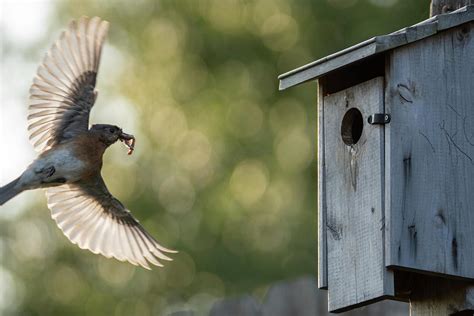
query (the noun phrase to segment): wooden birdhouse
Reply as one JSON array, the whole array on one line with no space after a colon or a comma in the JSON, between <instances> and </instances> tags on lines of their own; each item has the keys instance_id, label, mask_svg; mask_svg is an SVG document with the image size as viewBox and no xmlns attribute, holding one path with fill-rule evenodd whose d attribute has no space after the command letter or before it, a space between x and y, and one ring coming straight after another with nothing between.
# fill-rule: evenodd
<instances>
[{"instance_id":1,"label":"wooden birdhouse","mask_svg":"<svg viewBox=\"0 0 474 316\"><path fill-rule=\"evenodd\" d=\"M433 276L470 282L474 280L474 15L474 6L468 6L451 13L439 15L418 24L387 35L375 37L279 76L281 90L308 81L318 79L318 228L319 240L318 259L319 287L329 291L329 311L338 312L384 299L405 300L408 294L402 290L407 274Z\"/></svg>"}]
</instances>

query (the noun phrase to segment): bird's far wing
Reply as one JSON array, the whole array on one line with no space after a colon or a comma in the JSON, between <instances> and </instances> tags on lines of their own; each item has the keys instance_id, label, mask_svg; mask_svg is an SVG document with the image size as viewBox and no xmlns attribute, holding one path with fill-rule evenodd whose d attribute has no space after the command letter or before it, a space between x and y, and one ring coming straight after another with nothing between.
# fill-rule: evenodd
<instances>
[{"instance_id":1,"label":"bird's far wing","mask_svg":"<svg viewBox=\"0 0 474 316\"><path fill-rule=\"evenodd\" d=\"M30 139L35 149L41 152L48 149L58 143L88 129L90 111L95 101L97 94L95 90L96 80L102 48L108 29L109 23L97 17L91 18L83 17L76 21L72 21L68 29L64 31L46 55L42 63L39 67L30 89L28 118Z\"/></svg>"},{"instance_id":2,"label":"bird's far wing","mask_svg":"<svg viewBox=\"0 0 474 316\"><path fill-rule=\"evenodd\" d=\"M150 270L149 262L157 266L163 267L159 260L173 260L163 253L176 253L176 251L168 249L162 246L148 233L122 204L109 193L102 178L99 174L95 179L75 184L68 184L47 189L48 206L54 219L59 227L72 243L76 244L83 249L87 249L96 254L100 254L108 258L113 257L121 261L127 261L135 265L139 265Z\"/></svg>"}]
</instances>

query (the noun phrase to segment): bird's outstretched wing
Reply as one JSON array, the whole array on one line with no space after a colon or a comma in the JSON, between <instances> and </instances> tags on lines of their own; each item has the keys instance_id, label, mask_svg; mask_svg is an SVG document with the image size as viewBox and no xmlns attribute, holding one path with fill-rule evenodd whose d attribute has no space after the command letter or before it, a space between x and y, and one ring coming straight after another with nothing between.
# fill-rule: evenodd
<instances>
[{"instance_id":1,"label":"bird's outstretched wing","mask_svg":"<svg viewBox=\"0 0 474 316\"><path fill-rule=\"evenodd\" d=\"M28 118L30 139L36 150L41 152L83 131L87 131L89 122L89 114L97 96L95 89L97 75L103 43L107 33L109 23L97 17L91 18L83 17L76 21L72 21L67 30L63 32L59 38L46 55L42 63L37 70L37 74L30 89Z\"/></svg>"},{"instance_id":2,"label":"bird's outstretched wing","mask_svg":"<svg viewBox=\"0 0 474 316\"><path fill-rule=\"evenodd\" d=\"M111 195L106 187L103 178L99 175L93 179L73 184L68 184L48 189L46 193L49 207L53 218L59 227L72 243L77 244L80 248L89 250L94 253L103 255L108 258L113 257L121 261L127 261L135 265L140 265L150 270L149 262L157 266L163 266L159 260L173 260L163 253L176 253L176 251L168 249L162 246L148 233L144 229L123 204Z\"/></svg>"}]
</instances>

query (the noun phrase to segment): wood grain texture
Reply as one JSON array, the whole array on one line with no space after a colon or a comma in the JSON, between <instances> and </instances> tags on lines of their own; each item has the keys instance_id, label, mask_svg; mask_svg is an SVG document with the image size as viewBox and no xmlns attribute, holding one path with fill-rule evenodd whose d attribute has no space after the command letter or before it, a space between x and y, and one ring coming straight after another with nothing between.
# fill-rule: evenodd
<instances>
[{"instance_id":1,"label":"wood grain texture","mask_svg":"<svg viewBox=\"0 0 474 316\"><path fill-rule=\"evenodd\" d=\"M393 294L393 280L391 274L385 269L384 256L384 232L385 222L383 206L383 179L384 125L369 125L367 121L368 115L384 112L383 88L383 77L378 77L324 98L324 152L325 158L324 173L326 188L327 219L326 223L327 239L329 306L329 311L342 311L349 308L369 303ZM344 114L351 108L359 108L363 118L363 130L360 139L355 145L349 146L344 143L341 136L341 124Z\"/></svg>"},{"instance_id":2,"label":"wood grain texture","mask_svg":"<svg viewBox=\"0 0 474 316\"><path fill-rule=\"evenodd\" d=\"M423 276L419 275L412 278L412 293L410 299L410 316L452 315L474 315L474 285L457 280L453 280Z\"/></svg>"},{"instance_id":3,"label":"wood grain texture","mask_svg":"<svg viewBox=\"0 0 474 316\"><path fill-rule=\"evenodd\" d=\"M318 189L318 235L318 288L323 289L327 289L328 285L327 277L327 255L326 222L326 209L324 175L325 162L324 157L324 123L323 88L320 82L318 80L318 139L317 137L318 145Z\"/></svg>"},{"instance_id":4,"label":"wood grain texture","mask_svg":"<svg viewBox=\"0 0 474 316\"><path fill-rule=\"evenodd\" d=\"M389 266L474 279L474 76L474 23L471 22L395 50L391 53L387 67L386 109L392 116L392 121L386 128L386 211L388 220L386 262Z\"/></svg>"},{"instance_id":5,"label":"wood grain texture","mask_svg":"<svg viewBox=\"0 0 474 316\"><path fill-rule=\"evenodd\" d=\"M289 87L314 79L334 70L369 56L373 55L376 51L377 46L375 42L375 38L370 39L348 48L328 56L279 76L280 81L279 90L283 90Z\"/></svg>"}]
</instances>

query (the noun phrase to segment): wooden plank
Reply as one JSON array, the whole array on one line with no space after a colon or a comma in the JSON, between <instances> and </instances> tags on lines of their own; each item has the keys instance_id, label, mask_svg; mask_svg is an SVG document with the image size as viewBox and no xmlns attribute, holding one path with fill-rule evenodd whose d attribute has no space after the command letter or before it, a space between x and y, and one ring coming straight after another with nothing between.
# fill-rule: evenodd
<instances>
[{"instance_id":1,"label":"wooden plank","mask_svg":"<svg viewBox=\"0 0 474 316\"><path fill-rule=\"evenodd\" d=\"M283 90L287 88L319 77L324 74L337 69L354 62L372 55L376 52L376 47L375 38L373 38L326 57L286 73L279 76L280 83L279 90Z\"/></svg>"},{"instance_id":2,"label":"wooden plank","mask_svg":"<svg viewBox=\"0 0 474 316\"><path fill-rule=\"evenodd\" d=\"M392 140L391 136L393 133L391 129L393 125L393 114L395 110L392 108L393 104L391 100L393 93L389 81L391 77L391 66L390 62L392 59L393 52L391 51L386 56L385 72L384 103L385 113L391 114L391 122L385 125L384 143L384 191L384 212L386 218L384 232L385 233L384 246L385 251L384 254L385 263L388 265L393 260L391 257L393 252L391 246L395 243L392 239L393 223L392 219L398 215L391 213L393 209L389 206L392 206L391 173L392 168L391 165L392 150L397 150L392 145L391 140Z\"/></svg>"},{"instance_id":3,"label":"wooden plank","mask_svg":"<svg viewBox=\"0 0 474 316\"><path fill-rule=\"evenodd\" d=\"M318 189L318 235L318 287L321 289L327 289L328 285L327 274L327 255L326 222L326 213L325 188L324 182L325 178L324 173L325 164L324 155L324 121L323 88L320 81L318 79L318 139L317 137L318 145Z\"/></svg>"},{"instance_id":4,"label":"wooden plank","mask_svg":"<svg viewBox=\"0 0 474 316\"><path fill-rule=\"evenodd\" d=\"M404 31L400 33L395 33L387 35L379 36L376 37L376 51L378 52L382 52L400 46L404 45L407 43L406 32Z\"/></svg>"},{"instance_id":5,"label":"wooden plank","mask_svg":"<svg viewBox=\"0 0 474 316\"><path fill-rule=\"evenodd\" d=\"M467 27L461 26L393 51L389 63L390 72L385 75L388 81L386 101L392 115L392 120L387 129L386 147L387 163L390 167L387 173L387 196L392 196L386 208L390 219L388 233L390 242L387 246L390 252L386 256L387 265L431 273L436 273L474 280L474 204L472 200L474 193L474 38L474 22Z\"/></svg>"},{"instance_id":6,"label":"wooden plank","mask_svg":"<svg viewBox=\"0 0 474 316\"><path fill-rule=\"evenodd\" d=\"M384 112L383 87L383 77L378 77L324 98L324 144L325 166L324 170L327 211L327 240L329 304L329 310L337 312L373 302L393 294L393 277L385 268L384 257L384 241L383 179L384 129L383 125L369 125L367 121L368 115ZM341 135L341 122L347 110L354 107L360 110L363 118L363 128L361 137L355 145L347 146L343 141Z\"/></svg>"},{"instance_id":7,"label":"wooden plank","mask_svg":"<svg viewBox=\"0 0 474 316\"><path fill-rule=\"evenodd\" d=\"M438 24L438 31L439 31L454 27L474 20L474 9L473 0L467 0L471 1L471 5L464 7L453 12L449 14L444 14L437 16Z\"/></svg>"},{"instance_id":8,"label":"wooden plank","mask_svg":"<svg viewBox=\"0 0 474 316\"><path fill-rule=\"evenodd\" d=\"M410 43L433 35L437 33L438 30L436 21L431 23L426 23L411 27L408 27L405 32L406 34L407 43Z\"/></svg>"}]
</instances>

